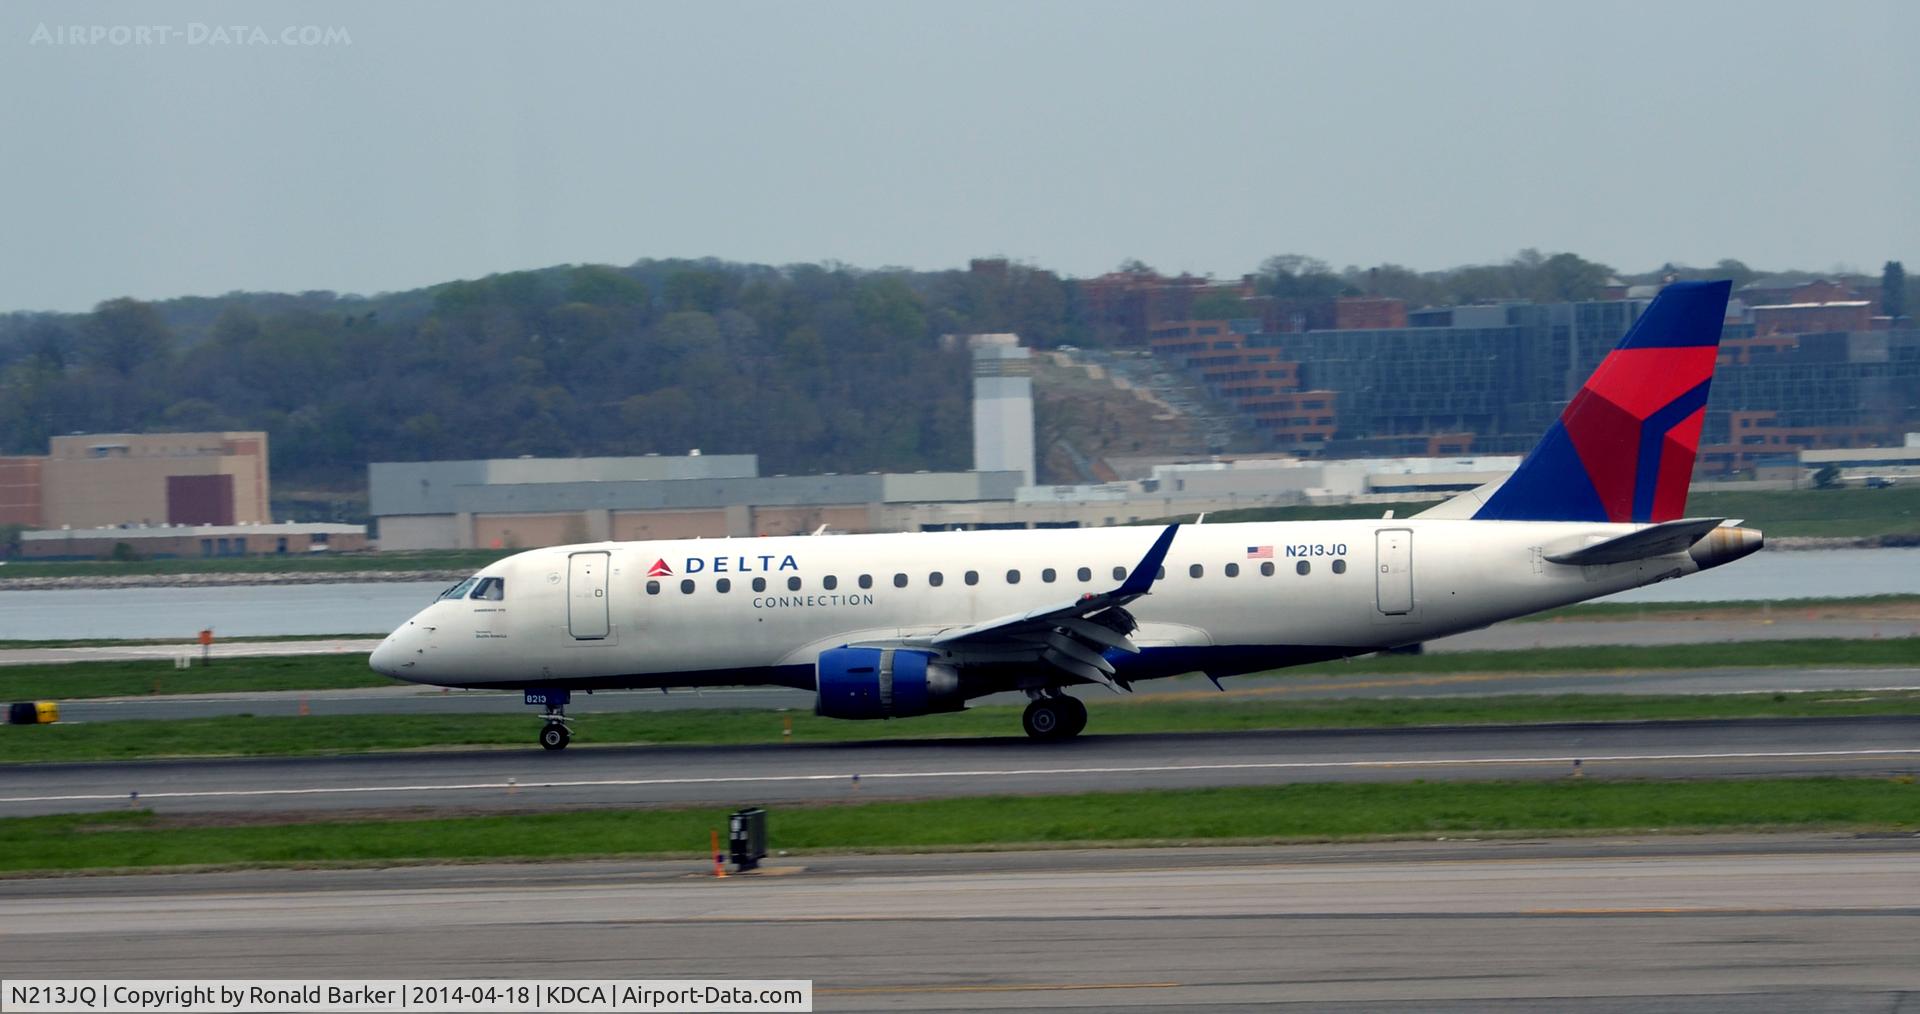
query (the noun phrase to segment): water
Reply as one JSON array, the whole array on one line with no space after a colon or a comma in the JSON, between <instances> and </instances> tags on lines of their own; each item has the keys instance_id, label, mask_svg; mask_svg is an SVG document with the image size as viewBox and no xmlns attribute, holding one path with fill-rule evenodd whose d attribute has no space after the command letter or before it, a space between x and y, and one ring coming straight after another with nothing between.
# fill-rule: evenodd
<instances>
[{"instance_id":1,"label":"water","mask_svg":"<svg viewBox=\"0 0 1920 1014\"><path fill-rule=\"evenodd\" d=\"M1890 594L1920 594L1920 547L1805 551L1765 551L1706 572L1617 594L1599 601L1614 602L1725 601L1776 599L1850 597Z\"/></svg>"},{"instance_id":2,"label":"water","mask_svg":"<svg viewBox=\"0 0 1920 1014\"><path fill-rule=\"evenodd\" d=\"M0 639L193 638L200 629L211 628L218 637L387 632L399 626L446 588L447 581L426 582L0 591Z\"/></svg>"},{"instance_id":3,"label":"water","mask_svg":"<svg viewBox=\"0 0 1920 1014\"><path fill-rule=\"evenodd\" d=\"M347 633L382 634L400 625L443 590L444 582L68 590L0 592L0 639L190 638L200 629L211 627L219 637ZM1797 552L1764 552L1716 570L1612 596L1607 602L1725 601L1920 593L1920 549L1863 549Z\"/></svg>"}]
</instances>

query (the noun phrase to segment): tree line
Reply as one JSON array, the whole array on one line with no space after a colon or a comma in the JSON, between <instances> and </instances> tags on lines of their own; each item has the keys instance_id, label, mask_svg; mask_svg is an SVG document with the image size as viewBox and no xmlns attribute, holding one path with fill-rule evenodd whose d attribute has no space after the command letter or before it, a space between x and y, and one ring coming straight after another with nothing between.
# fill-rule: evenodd
<instances>
[{"instance_id":1,"label":"tree line","mask_svg":"<svg viewBox=\"0 0 1920 1014\"><path fill-rule=\"evenodd\" d=\"M944 334L1014 330L1036 347L1111 342L1115 329L1087 316L1074 280L1026 265L986 262L984 270L866 271L838 265L761 266L712 261L646 260L625 267L569 266L504 274L370 297L310 293L243 293L162 301L110 300L83 314L16 314L0 317L0 454L43 454L50 436L72 432L262 429L270 433L275 481L331 490L358 487L367 461L497 457L757 452L766 474L967 468L970 463L970 364L965 352L940 341ZM1298 299L1367 294L1395 295L1416 306L1517 298L1590 299L1613 271L1574 255L1524 252L1506 264L1421 273L1391 265L1338 271L1308 257L1272 257L1254 277L1259 293ZM1209 294L1194 312L1230 311Z\"/></svg>"}]
</instances>

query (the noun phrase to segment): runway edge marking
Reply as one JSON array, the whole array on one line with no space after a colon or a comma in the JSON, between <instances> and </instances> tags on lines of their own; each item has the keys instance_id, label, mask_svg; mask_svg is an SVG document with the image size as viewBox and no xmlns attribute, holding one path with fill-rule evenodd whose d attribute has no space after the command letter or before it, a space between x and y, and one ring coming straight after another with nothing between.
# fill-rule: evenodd
<instances>
[{"instance_id":1,"label":"runway edge marking","mask_svg":"<svg viewBox=\"0 0 1920 1014\"><path fill-rule=\"evenodd\" d=\"M1834 758L1890 758L1920 756L1920 747L1862 750L1721 752L1688 754L1653 754L1573 755L1361 761L1243 762L1238 763L1057 768L982 769L917 772L847 772L780 775L710 776L706 777L551 781L511 781L402 785L326 786L272 789L219 789L140 792L142 799L221 798L372 793L439 792L545 788L552 789L848 781L857 775L863 780L895 780L1117 774L1141 774L1249 770L1376 769L1553 764L1625 762L1708 760L1774 760ZM127 793L87 793L81 794L0 797L0 804L126 800Z\"/></svg>"}]
</instances>

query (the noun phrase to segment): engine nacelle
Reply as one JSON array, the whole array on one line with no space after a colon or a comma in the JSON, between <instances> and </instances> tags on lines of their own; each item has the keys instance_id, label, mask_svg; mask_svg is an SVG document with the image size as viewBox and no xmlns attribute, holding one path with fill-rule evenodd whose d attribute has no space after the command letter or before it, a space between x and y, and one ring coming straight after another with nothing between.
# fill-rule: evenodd
<instances>
[{"instance_id":1,"label":"engine nacelle","mask_svg":"<svg viewBox=\"0 0 1920 1014\"><path fill-rule=\"evenodd\" d=\"M816 715L845 719L882 719L963 710L965 702L957 669L937 661L931 653L909 649L846 647L822 651L816 666Z\"/></svg>"}]
</instances>

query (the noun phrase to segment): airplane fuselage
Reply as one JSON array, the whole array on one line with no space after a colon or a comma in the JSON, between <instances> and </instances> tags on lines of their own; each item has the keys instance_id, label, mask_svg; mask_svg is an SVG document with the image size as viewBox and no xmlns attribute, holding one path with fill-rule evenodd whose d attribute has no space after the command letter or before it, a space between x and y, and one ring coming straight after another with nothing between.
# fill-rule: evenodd
<instances>
[{"instance_id":1,"label":"airplane fuselage","mask_svg":"<svg viewBox=\"0 0 1920 1014\"><path fill-rule=\"evenodd\" d=\"M374 655L373 667L404 680L451 686L589 688L770 684L813 689L819 653L847 644L899 641L1056 604L1110 588L1137 562L1162 528L1125 528L602 543L530 550L485 567L467 587L497 577L499 598L444 597L389 637ZM1601 566L1556 565L1548 557L1645 527L1627 524L1380 519L1199 525L1180 528L1150 593L1132 604L1138 653L1107 652L1123 681L1199 671L1222 676L1363 653L1425 640L1695 572L1718 562L1696 550ZM969 687L968 696L1020 685L1017 666ZM991 659L971 659L974 673L991 672Z\"/></svg>"}]
</instances>

